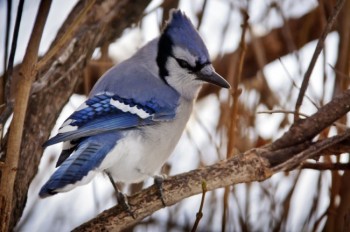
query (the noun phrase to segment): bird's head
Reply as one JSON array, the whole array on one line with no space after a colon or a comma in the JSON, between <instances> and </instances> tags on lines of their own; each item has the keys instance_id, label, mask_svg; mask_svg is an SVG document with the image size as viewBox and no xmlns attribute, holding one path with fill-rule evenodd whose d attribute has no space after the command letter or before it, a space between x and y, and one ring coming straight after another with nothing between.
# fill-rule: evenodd
<instances>
[{"instance_id":1,"label":"bird's head","mask_svg":"<svg viewBox=\"0 0 350 232\"><path fill-rule=\"evenodd\" d=\"M222 77L216 73L211 63L207 48L194 26L184 13L179 10L172 10L170 13L170 18L162 32L159 39L158 45L157 64L158 64L160 77L167 83L178 91L182 95L192 98L196 96L201 85L206 82L225 88L230 88L229 83Z\"/></svg>"}]
</instances>

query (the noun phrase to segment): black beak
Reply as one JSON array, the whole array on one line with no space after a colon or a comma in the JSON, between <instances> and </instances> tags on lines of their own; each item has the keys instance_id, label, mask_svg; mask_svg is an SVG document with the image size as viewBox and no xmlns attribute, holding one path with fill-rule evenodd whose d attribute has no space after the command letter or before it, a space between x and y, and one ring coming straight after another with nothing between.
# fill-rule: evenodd
<instances>
[{"instance_id":1,"label":"black beak","mask_svg":"<svg viewBox=\"0 0 350 232\"><path fill-rule=\"evenodd\" d=\"M218 86L224 88L231 88L230 84L221 76L213 70L212 71L209 75L209 73L204 73L200 71L199 71L197 75L198 75L198 79L204 81Z\"/></svg>"}]
</instances>

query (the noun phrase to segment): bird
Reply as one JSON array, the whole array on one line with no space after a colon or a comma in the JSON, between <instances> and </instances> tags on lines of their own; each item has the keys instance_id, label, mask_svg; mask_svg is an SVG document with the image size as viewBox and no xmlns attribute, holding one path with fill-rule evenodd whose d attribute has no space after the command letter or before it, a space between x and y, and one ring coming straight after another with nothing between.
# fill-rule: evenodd
<instances>
[{"instance_id":1,"label":"bird","mask_svg":"<svg viewBox=\"0 0 350 232\"><path fill-rule=\"evenodd\" d=\"M56 170L42 187L39 193L40 198L44 198L58 193L70 191L78 186L89 183L98 173L106 173L112 182L135 183L140 182L148 178L157 176L156 174L172 153L182 134L191 114L195 100L203 84L210 83L223 88L230 88L230 84L216 72L211 62L207 48L195 27L183 11L177 9L173 9L160 35L143 46L130 58L111 68L100 78L92 89L86 101L79 106L65 121L59 129L57 135L47 140L42 147L46 147L63 141L63 148L56 165ZM124 201L123 196L118 195L118 203Z\"/></svg>"}]
</instances>

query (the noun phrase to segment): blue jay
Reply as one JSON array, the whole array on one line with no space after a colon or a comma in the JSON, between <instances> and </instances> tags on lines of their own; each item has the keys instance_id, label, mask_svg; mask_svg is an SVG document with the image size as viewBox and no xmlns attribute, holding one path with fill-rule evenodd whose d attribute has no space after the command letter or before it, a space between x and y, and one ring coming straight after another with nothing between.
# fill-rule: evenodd
<instances>
[{"instance_id":1,"label":"blue jay","mask_svg":"<svg viewBox=\"0 0 350 232\"><path fill-rule=\"evenodd\" d=\"M58 134L44 143L44 147L63 142L63 149L56 165L57 169L41 189L39 195L45 197L61 192L66 192L80 185L88 183L97 173L104 172L108 174L111 179L126 183L136 183L154 175L166 161L174 149L183 131L192 111L194 101L203 83L208 82L224 88L231 88L226 80L216 73L210 61L207 49L199 34L185 14L179 10L171 10L170 18L160 36L151 41L143 47L129 59L112 68L103 75L93 88L87 99L75 112L71 114L59 129Z\"/></svg>"}]
</instances>

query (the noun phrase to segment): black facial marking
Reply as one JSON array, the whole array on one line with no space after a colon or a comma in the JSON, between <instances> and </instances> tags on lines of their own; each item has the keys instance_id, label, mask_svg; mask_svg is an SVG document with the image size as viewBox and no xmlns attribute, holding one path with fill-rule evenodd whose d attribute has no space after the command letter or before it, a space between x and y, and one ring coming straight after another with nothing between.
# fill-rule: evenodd
<instances>
[{"instance_id":1,"label":"black facial marking","mask_svg":"<svg viewBox=\"0 0 350 232\"><path fill-rule=\"evenodd\" d=\"M199 72L203 67L209 64L211 64L208 60L208 62L201 63L198 61L196 61L196 65L195 67L191 66L188 62L182 59L178 58L177 58L172 55L172 56L177 62L181 68L186 69L191 73Z\"/></svg>"},{"instance_id":2,"label":"black facial marking","mask_svg":"<svg viewBox=\"0 0 350 232\"><path fill-rule=\"evenodd\" d=\"M182 59L176 58L175 58L177 62L180 66L181 67L185 69L191 70L193 67L186 61Z\"/></svg>"},{"instance_id":3,"label":"black facial marking","mask_svg":"<svg viewBox=\"0 0 350 232\"><path fill-rule=\"evenodd\" d=\"M156 60L159 70L159 74L162 80L164 80L165 83L168 84L165 78L165 77L169 75L168 71L166 68L166 62L168 58L169 57L170 57L172 53L172 49L173 43L170 38L167 34L166 31L164 31L159 40L158 45L158 52Z\"/></svg>"},{"instance_id":4,"label":"black facial marking","mask_svg":"<svg viewBox=\"0 0 350 232\"><path fill-rule=\"evenodd\" d=\"M196 64L196 66L194 68L194 72L198 72L199 71L207 65L209 65L212 63L209 61L202 63L200 63L197 59Z\"/></svg>"},{"instance_id":5,"label":"black facial marking","mask_svg":"<svg viewBox=\"0 0 350 232\"><path fill-rule=\"evenodd\" d=\"M194 73L198 72L205 66L212 63L209 61L202 63L201 64L199 60L196 61L196 65L194 67L192 66L185 60L178 58L175 57L172 52L173 43L166 30L162 33L162 34L159 40L158 45L158 53L156 59L157 64L159 69L159 75L163 81L167 84L168 84L165 78L165 77L169 75L169 73L166 67L166 63L169 57L173 57L176 60L180 67L189 71L189 73Z\"/></svg>"}]
</instances>

